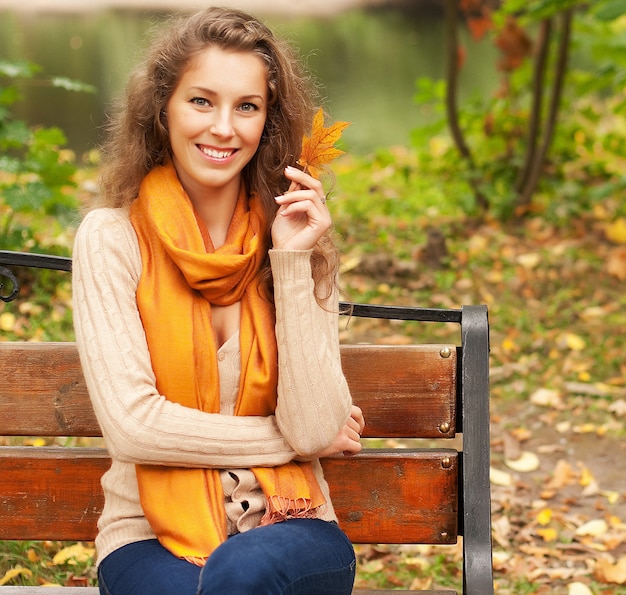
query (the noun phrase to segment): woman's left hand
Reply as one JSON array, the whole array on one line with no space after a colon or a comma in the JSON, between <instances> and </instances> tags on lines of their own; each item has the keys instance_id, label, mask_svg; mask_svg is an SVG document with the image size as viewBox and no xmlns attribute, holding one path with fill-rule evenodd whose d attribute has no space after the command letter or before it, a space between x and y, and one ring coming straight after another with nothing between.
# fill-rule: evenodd
<instances>
[{"instance_id":1,"label":"woman's left hand","mask_svg":"<svg viewBox=\"0 0 626 595\"><path fill-rule=\"evenodd\" d=\"M287 167L284 174L291 182L288 191L275 199L279 206L277 214L272 226L272 239L274 248L282 250L307 250L312 249L325 232L330 228L332 221L325 203L325 197L321 182L297 168Z\"/></svg>"}]
</instances>

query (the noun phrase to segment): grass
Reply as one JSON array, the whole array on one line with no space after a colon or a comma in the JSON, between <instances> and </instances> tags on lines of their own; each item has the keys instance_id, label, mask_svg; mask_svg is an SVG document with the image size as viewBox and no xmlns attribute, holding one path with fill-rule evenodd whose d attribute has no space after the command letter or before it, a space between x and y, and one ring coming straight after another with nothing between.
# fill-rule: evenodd
<instances>
[{"instance_id":1,"label":"grass","mask_svg":"<svg viewBox=\"0 0 626 595\"><path fill-rule=\"evenodd\" d=\"M92 544L69 544L53 541L38 542L26 541L6 541L0 543L0 586L4 584L17 585L47 585L86 586L95 585L96 574L93 559L94 552Z\"/></svg>"}]
</instances>

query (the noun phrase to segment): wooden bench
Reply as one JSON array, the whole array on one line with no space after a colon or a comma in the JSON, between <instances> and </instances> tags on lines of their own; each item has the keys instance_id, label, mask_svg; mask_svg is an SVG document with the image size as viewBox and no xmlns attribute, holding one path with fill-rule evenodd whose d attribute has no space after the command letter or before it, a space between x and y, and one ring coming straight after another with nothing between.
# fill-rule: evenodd
<instances>
[{"instance_id":1,"label":"wooden bench","mask_svg":"<svg viewBox=\"0 0 626 595\"><path fill-rule=\"evenodd\" d=\"M367 422L364 438L427 439L419 448L367 448L359 456L330 458L322 461L341 525L354 543L395 544L453 544L463 536L463 592L472 595L493 594L490 506L489 393L488 368L489 336L486 306L472 306L459 309L432 309L355 304L352 315L359 317L452 323L460 326L459 345L342 345L343 366L356 403L363 408ZM0 540L26 540L93 541L96 534L96 522L103 506L100 478L110 464L106 450L100 448L0 446ZM55 436L98 437L100 433L86 390L74 343L0 342L0 436ZM0 251L0 272L5 278L5 301L18 291L7 265L30 266L71 270L71 260ZM4 587L0 587L0 595L40 593L40 587ZM65 595L77 587L51 587L42 593ZM361 594L395 591L354 591ZM454 592L442 590L427 593L449 594ZM97 593L95 587L80 592Z\"/></svg>"}]
</instances>

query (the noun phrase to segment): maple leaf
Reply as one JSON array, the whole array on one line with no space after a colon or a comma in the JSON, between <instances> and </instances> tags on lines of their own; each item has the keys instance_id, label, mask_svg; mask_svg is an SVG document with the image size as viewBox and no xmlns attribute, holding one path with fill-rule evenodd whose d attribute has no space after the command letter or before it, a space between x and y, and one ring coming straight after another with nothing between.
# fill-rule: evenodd
<instances>
[{"instance_id":1,"label":"maple leaf","mask_svg":"<svg viewBox=\"0 0 626 595\"><path fill-rule=\"evenodd\" d=\"M327 164L345 152L333 146L340 138L343 131L349 124L349 122L337 122L328 127L324 127L324 116L322 108L319 108L314 117L310 137L305 135L302 142L302 151L300 157L297 162L306 171L315 178L319 178L322 172L321 167Z\"/></svg>"}]
</instances>

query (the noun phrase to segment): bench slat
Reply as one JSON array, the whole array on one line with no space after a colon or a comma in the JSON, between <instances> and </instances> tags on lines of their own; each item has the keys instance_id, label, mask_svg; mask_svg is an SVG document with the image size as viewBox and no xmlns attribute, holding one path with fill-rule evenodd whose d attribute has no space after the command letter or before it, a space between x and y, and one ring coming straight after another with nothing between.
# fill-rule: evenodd
<instances>
[{"instance_id":1,"label":"bench slat","mask_svg":"<svg viewBox=\"0 0 626 595\"><path fill-rule=\"evenodd\" d=\"M433 345L383 346L343 345L342 350L342 363L355 402L368 413L364 437L414 438L454 438L456 414L456 350L455 346ZM0 343L0 436L100 436L100 431L86 389L75 344L69 343Z\"/></svg>"},{"instance_id":2,"label":"bench slat","mask_svg":"<svg viewBox=\"0 0 626 595\"><path fill-rule=\"evenodd\" d=\"M354 457L340 457L323 460L324 471L330 485L334 506L343 528L354 543L451 543L455 541L458 516L458 454L453 450L400 450L367 451ZM46 447L4 447L0 452L0 539L86 541L92 541L96 534L96 523L103 504L100 477L111 464L105 449Z\"/></svg>"},{"instance_id":3,"label":"bench slat","mask_svg":"<svg viewBox=\"0 0 626 595\"><path fill-rule=\"evenodd\" d=\"M110 467L110 459L105 449L48 447L3 447L0 452L0 539L32 540L63 540L92 541L96 533L96 522L102 510L103 498L99 477Z\"/></svg>"},{"instance_id":4,"label":"bench slat","mask_svg":"<svg viewBox=\"0 0 626 595\"><path fill-rule=\"evenodd\" d=\"M88 396L75 344L71 343L21 343L7 342L0 345L0 435L13 436L100 436L100 430Z\"/></svg>"},{"instance_id":5,"label":"bench slat","mask_svg":"<svg viewBox=\"0 0 626 595\"><path fill-rule=\"evenodd\" d=\"M458 452L450 449L434 449L424 450L399 449L395 450L367 450L355 457L339 457L322 460L324 474L330 486L332 501L342 528L354 543L396 543L451 544L456 542L458 523Z\"/></svg>"},{"instance_id":6,"label":"bench slat","mask_svg":"<svg viewBox=\"0 0 626 595\"><path fill-rule=\"evenodd\" d=\"M367 412L364 437L423 438L450 438L455 436L456 404L456 347L449 345L411 345L403 346L343 345L341 349L343 369L355 402Z\"/></svg>"}]
</instances>

